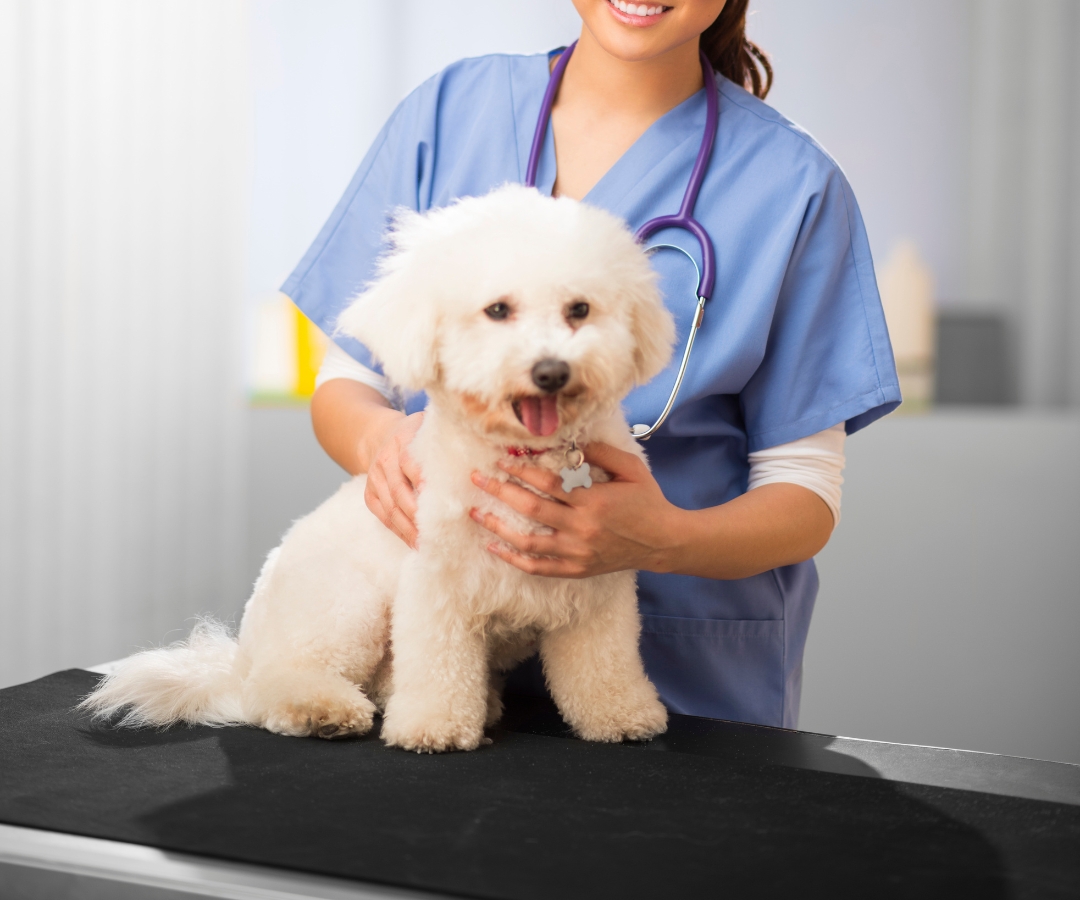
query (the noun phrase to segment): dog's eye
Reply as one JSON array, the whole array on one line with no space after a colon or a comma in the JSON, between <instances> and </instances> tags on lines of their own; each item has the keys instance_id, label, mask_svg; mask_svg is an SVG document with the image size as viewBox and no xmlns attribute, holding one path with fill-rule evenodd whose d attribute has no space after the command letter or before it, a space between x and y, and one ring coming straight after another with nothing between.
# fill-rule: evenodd
<instances>
[{"instance_id":1,"label":"dog's eye","mask_svg":"<svg viewBox=\"0 0 1080 900\"><path fill-rule=\"evenodd\" d=\"M567 312L568 319L576 319L578 320L586 318L589 314L590 308L588 303L582 301L574 303L570 306Z\"/></svg>"},{"instance_id":2,"label":"dog's eye","mask_svg":"<svg viewBox=\"0 0 1080 900\"><path fill-rule=\"evenodd\" d=\"M507 318L511 311L510 307L507 303L499 301L490 305L484 309L485 314L490 318L494 320L503 320Z\"/></svg>"}]
</instances>

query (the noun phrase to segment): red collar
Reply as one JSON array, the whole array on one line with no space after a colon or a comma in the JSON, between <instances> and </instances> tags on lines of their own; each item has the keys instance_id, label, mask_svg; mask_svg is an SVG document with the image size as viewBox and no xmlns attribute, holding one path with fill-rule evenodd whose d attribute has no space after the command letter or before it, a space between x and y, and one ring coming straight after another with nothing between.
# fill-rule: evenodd
<instances>
[{"instance_id":1,"label":"red collar","mask_svg":"<svg viewBox=\"0 0 1080 900\"><path fill-rule=\"evenodd\" d=\"M510 446L506 448L506 452L511 456L516 457L532 457L542 455L550 451L553 448L541 449L536 449L525 447Z\"/></svg>"}]
</instances>

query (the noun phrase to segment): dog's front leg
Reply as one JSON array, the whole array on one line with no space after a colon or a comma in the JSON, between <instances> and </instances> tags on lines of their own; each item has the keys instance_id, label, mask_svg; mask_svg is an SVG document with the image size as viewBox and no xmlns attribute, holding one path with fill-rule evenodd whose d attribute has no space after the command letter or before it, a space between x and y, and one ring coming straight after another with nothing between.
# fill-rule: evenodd
<instances>
[{"instance_id":1,"label":"dog's front leg","mask_svg":"<svg viewBox=\"0 0 1080 900\"><path fill-rule=\"evenodd\" d=\"M456 598L448 594L448 581L418 562L403 573L393 611L392 632L393 666L391 695L387 703L381 734L387 744L419 752L475 749L482 741L488 702L488 666L483 635L464 614Z\"/></svg>"},{"instance_id":2,"label":"dog's front leg","mask_svg":"<svg viewBox=\"0 0 1080 900\"><path fill-rule=\"evenodd\" d=\"M597 578L603 581L602 589L584 598L573 621L541 636L541 655L549 688L564 718L579 736L587 740L617 742L625 739L646 740L666 730L667 712L645 672L638 647L640 628L634 576L628 571Z\"/></svg>"}]
</instances>

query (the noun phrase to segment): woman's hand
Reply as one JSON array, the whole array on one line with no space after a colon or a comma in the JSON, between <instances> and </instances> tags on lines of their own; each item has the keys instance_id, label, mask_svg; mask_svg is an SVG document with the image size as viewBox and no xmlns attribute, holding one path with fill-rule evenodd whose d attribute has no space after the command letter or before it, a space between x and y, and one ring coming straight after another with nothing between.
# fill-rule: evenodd
<instances>
[{"instance_id":1,"label":"woman's hand","mask_svg":"<svg viewBox=\"0 0 1080 900\"><path fill-rule=\"evenodd\" d=\"M417 546L418 533L415 523L417 495L422 483L420 468L409 454L408 448L422 422L423 411L391 420L367 469L368 476L365 492L365 502L374 515L414 550Z\"/></svg>"},{"instance_id":2,"label":"woman's hand","mask_svg":"<svg viewBox=\"0 0 1080 900\"><path fill-rule=\"evenodd\" d=\"M674 522L682 511L667 501L645 463L634 455L605 444L591 444L584 448L586 461L608 471L613 480L564 493L559 475L535 466L508 463L500 466L510 474L555 499L547 500L516 484L473 474L473 483L523 515L555 530L551 535L524 534L516 531L494 515L471 510L472 518L506 543L491 542L487 549L524 572L552 577L581 578L627 569L664 570L666 556L678 533Z\"/></svg>"},{"instance_id":3,"label":"woman's hand","mask_svg":"<svg viewBox=\"0 0 1080 900\"><path fill-rule=\"evenodd\" d=\"M526 573L556 577L579 578L625 569L678 573L716 579L739 579L809 559L825 546L834 524L827 504L811 490L795 483L766 484L716 507L687 511L670 504L644 463L635 456L602 443L585 447L586 459L609 472L614 480L564 492L558 475L534 466L507 464L504 470L555 499L546 500L521 486L473 474L474 483L523 515L555 530L550 536L518 533L494 515L471 511L472 518L506 543L491 542L487 549Z\"/></svg>"},{"instance_id":4,"label":"woman's hand","mask_svg":"<svg viewBox=\"0 0 1080 900\"><path fill-rule=\"evenodd\" d=\"M367 506L383 524L414 549L417 543L416 514L416 494L421 485L421 472L408 453L408 447L422 421L423 413L407 416L390 406L388 401L375 388L348 378L333 378L320 385L315 391L311 404L312 423L317 439L328 454L351 475L368 474L365 496Z\"/></svg>"}]
</instances>

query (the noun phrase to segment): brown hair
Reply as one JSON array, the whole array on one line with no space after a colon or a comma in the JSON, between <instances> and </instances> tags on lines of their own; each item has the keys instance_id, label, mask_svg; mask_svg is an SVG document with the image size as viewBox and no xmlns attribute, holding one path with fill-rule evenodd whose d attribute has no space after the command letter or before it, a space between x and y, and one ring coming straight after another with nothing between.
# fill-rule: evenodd
<instances>
[{"instance_id":1,"label":"brown hair","mask_svg":"<svg viewBox=\"0 0 1080 900\"><path fill-rule=\"evenodd\" d=\"M700 45L716 71L735 83L746 88L759 98L765 98L773 84L773 70L765 53L755 44L746 38L745 29L748 0L728 0L718 18L701 34Z\"/></svg>"}]
</instances>

